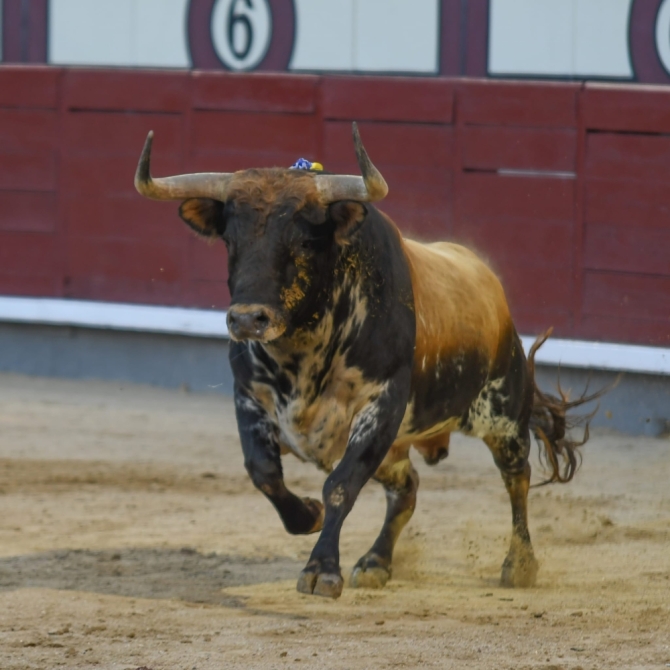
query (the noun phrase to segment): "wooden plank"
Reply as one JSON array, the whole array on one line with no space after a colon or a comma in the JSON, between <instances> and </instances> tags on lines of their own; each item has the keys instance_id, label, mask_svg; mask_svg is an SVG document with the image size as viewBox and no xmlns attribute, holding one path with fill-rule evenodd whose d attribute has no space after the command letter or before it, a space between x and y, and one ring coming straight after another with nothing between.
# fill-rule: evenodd
<instances>
[{"instance_id":1,"label":"wooden plank","mask_svg":"<svg viewBox=\"0 0 670 670\"><path fill-rule=\"evenodd\" d=\"M59 173L59 188L69 196L82 194L127 195L140 198L134 187L134 177L138 157L131 154L119 155L92 156L85 154L62 155ZM164 154L158 146L151 164L154 176L173 175L181 172L181 162L173 156Z\"/></svg>"},{"instance_id":2,"label":"wooden plank","mask_svg":"<svg viewBox=\"0 0 670 670\"><path fill-rule=\"evenodd\" d=\"M666 320L658 319L643 319L606 316L585 315L579 330L574 336L580 339L600 341L628 343L666 347L670 346L670 329Z\"/></svg>"},{"instance_id":3,"label":"wooden plank","mask_svg":"<svg viewBox=\"0 0 670 670\"><path fill-rule=\"evenodd\" d=\"M454 105L454 82L443 79L431 79L412 77L358 77L326 77L322 81L323 116L327 119L386 121L401 121L417 123L432 123L449 124L453 123Z\"/></svg>"},{"instance_id":4,"label":"wooden plank","mask_svg":"<svg viewBox=\"0 0 670 670\"><path fill-rule=\"evenodd\" d=\"M53 191L56 187L56 161L54 152L25 153L21 152L1 152L0 157L0 190Z\"/></svg>"},{"instance_id":5,"label":"wooden plank","mask_svg":"<svg viewBox=\"0 0 670 670\"><path fill-rule=\"evenodd\" d=\"M400 229L403 235L420 241L437 241L450 239L453 225L453 218L450 204L416 207L401 201L394 200L390 198L380 204L380 208ZM444 197L449 200L448 191Z\"/></svg>"},{"instance_id":6,"label":"wooden plank","mask_svg":"<svg viewBox=\"0 0 670 670\"><path fill-rule=\"evenodd\" d=\"M574 172L576 155L576 132L572 129L519 128L494 125L488 126L471 126L464 126L462 131L463 153L463 167L467 169L496 170L502 169L557 171Z\"/></svg>"},{"instance_id":7,"label":"wooden plank","mask_svg":"<svg viewBox=\"0 0 670 670\"><path fill-rule=\"evenodd\" d=\"M609 179L630 180L660 180L667 182L670 178L670 136L618 133L588 133L586 152L586 176Z\"/></svg>"},{"instance_id":8,"label":"wooden plank","mask_svg":"<svg viewBox=\"0 0 670 670\"><path fill-rule=\"evenodd\" d=\"M185 131L182 116L175 114L145 114L97 112L82 111L65 113L63 120L63 130L64 150L69 154L78 152L94 154L131 154L138 159L149 131L154 130L154 147L157 154L180 154L184 140Z\"/></svg>"},{"instance_id":9,"label":"wooden plank","mask_svg":"<svg viewBox=\"0 0 670 670\"><path fill-rule=\"evenodd\" d=\"M192 156L190 169L205 170L214 170L244 169L253 167L290 166L300 157L316 159L318 145L318 124L316 118L295 114L255 114L231 112L196 111L193 115L193 137L191 146ZM209 154L210 161L202 161Z\"/></svg>"},{"instance_id":10,"label":"wooden plank","mask_svg":"<svg viewBox=\"0 0 670 670\"><path fill-rule=\"evenodd\" d=\"M670 228L670 190L666 181L653 181L611 180L589 179L586 188L586 208L585 217L588 222L595 222L627 225L635 228L648 227Z\"/></svg>"},{"instance_id":11,"label":"wooden plank","mask_svg":"<svg viewBox=\"0 0 670 670\"><path fill-rule=\"evenodd\" d=\"M55 235L35 232L1 232L0 237L0 276L5 277L25 278L29 281L33 279L43 279L54 280L60 276L59 250L58 241Z\"/></svg>"},{"instance_id":12,"label":"wooden plank","mask_svg":"<svg viewBox=\"0 0 670 670\"><path fill-rule=\"evenodd\" d=\"M58 107L58 100L59 82L62 71L58 68L33 66L29 67L4 65L0 67L0 107L21 108L49 108L54 109Z\"/></svg>"},{"instance_id":13,"label":"wooden plank","mask_svg":"<svg viewBox=\"0 0 670 670\"><path fill-rule=\"evenodd\" d=\"M291 113L312 114L316 108L316 100L319 77L303 75L252 73L195 72L192 75L192 105L194 109L226 111L276 113Z\"/></svg>"},{"instance_id":14,"label":"wooden plank","mask_svg":"<svg viewBox=\"0 0 670 670\"><path fill-rule=\"evenodd\" d=\"M630 319L651 319L660 320L666 323L666 327L670 329L670 277L614 272L604 272L586 271L585 276L583 310L585 314Z\"/></svg>"},{"instance_id":15,"label":"wooden plank","mask_svg":"<svg viewBox=\"0 0 670 670\"><path fill-rule=\"evenodd\" d=\"M58 145L58 114L51 110L6 108L0 108L0 151L34 152L54 150Z\"/></svg>"},{"instance_id":16,"label":"wooden plank","mask_svg":"<svg viewBox=\"0 0 670 670\"><path fill-rule=\"evenodd\" d=\"M406 166L435 170L447 170L451 169L454 146L454 133L451 127L420 124L382 123L365 122L358 125L361 138L372 161L379 168L391 166ZM324 148L323 162L326 169L333 169L331 165L349 165L349 171L358 170L353 144L351 123L347 122L331 121L324 124L323 144Z\"/></svg>"},{"instance_id":17,"label":"wooden plank","mask_svg":"<svg viewBox=\"0 0 670 670\"><path fill-rule=\"evenodd\" d=\"M495 267L501 263L516 268L516 273L536 274L538 269L556 270L563 269L569 271L572 266L572 225L570 221L547 220L540 223L526 218L514 218L502 215L496 218L464 221L460 218L454 225L454 241L462 243L485 256ZM557 288L563 293L566 289L566 284Z\"/></svg>"},{"instance_id":18,"label":"wooden plank","mask_svg":"<svg viewBox=\"0 0 670 670\"><path fill-rule=\"evenodd\" d=\"M186 71L174 71L164 72L152 70L106 69L66 69L63 82L63 105L69 109L135 111L185 112L190 104L189 90L190 74Z\"/></svg>"},{"instance_id":19,"label":"wooden plank","mask_svg":"<svg viewBox=\"0 0 670 670\"><path fill-rule=\"evenodd\" d=\"M230 304L230 296L226 282L219 282L199 280L193 280L184 293L184 303L190 306L211 309L223 310L228 308Z\"/></svg>"},{"instance_id":20,"label":"wooden plank","mask_svg":"<svg viewBox=\"0 0 670 670\"><path fill-rule=\"evenodd\" d=\"M57 220L57 197L55 193L24 191L0 191L0 231L51 232L55 231Z\"/></svg>"},{"instance_id":21,"label":"wooden plank","mask_svg":"<svg viewBox=\"0 0 670 670\"><path fill-rule=\"evenodd\" d=\"M670 133L670 92L667 86L618 85L613 84L587 83L582 94L586 129L630 131L657 133Z\"/></svg>"},{"instance_id":22,"label":"wooden plank","mask_svg":"<svg viewBox=\"0 0 670 670\"><path fill-rule=\"evenodd\" d=\"M619 225L588 223L584 242L584 266L590 269L655 274L670 276L670 227L648 227L642 228L630 225Z\"/></svg>"},{"instance_id":23,"label":"wooden plank","mask_svg":"<svg viewBox=\"0 0 670 670\"><path fill-rule=\"evenodd\" d=\"M574 214L574 180L539 177L505 176L482 173L467 173L460 176L455 187L457 212L456 216L463 221L475 221L481 218L498 219L505 217L526 217L538 222L551 219L555 220L572 221Z\"/></svg>"},{"instance_id":24,"label":"wooden plank","mask_svg":"<svg viewBox=\"0 0 670 670\"><path fill-rule=\"evenodd\" d=\"M464 124L497 125L531 127L576 127L577 96L580 89L580 84L569 83L527 82L518 82L483 80L466 80L459 84L458 95L459 113Z\"/></svg>"},{"instance_id":25,"label":"wooden plank","mask_svg":"<svg viewBox=\"0 0 670 670\"><path fill-rule=\"evenodd\" d=\"M186 246L192 233L178 215L179 201L159 202L143 198L137 194L121 196L81 193L71 197L62 198L64 222L69 236L98 236L106 238L129 240L145 240L164 239L178 241Z\"/></svg>"},{"instance_id":26,"label":"wooden plank","mask_svg":"<svg viewBox=\"0 0 670 670\"><path fill-rule=\"evenodd\" d=\"M160 305L186 306L184 288L182 283L140 280L123 276L117 277L76 275L78 276L68 276L63 292L66 297L75 299Z\"/></svg>"},{"instance_id":27,"label":"wooden plank","mask_svg":"<svg viewBox=\"0 0 670 670\"><path fill-rule=\"evenodd\" d=\"M224 243L218 241L212 244L202 239L194 239L189 240L189 263L191 271L191 277L196 280L200 280L208 282L214 282L225 285L228 278L227 253Z\"/></svg>"},{"instance_id":28,"label":"wooden plank","mask_svg":"<svg viewBox=\"0 0 670 670\"><path fill-rule=\"evenodd\" d=\"M163 283L174 283L184 280L184 265L185 255L182 245L168 240L139 240L111 239L96 235L91 235L86 237L68 236L67 251L68 273L73 277L81 276L96 277L120 278Z\"/></svg>"}]
</instances>

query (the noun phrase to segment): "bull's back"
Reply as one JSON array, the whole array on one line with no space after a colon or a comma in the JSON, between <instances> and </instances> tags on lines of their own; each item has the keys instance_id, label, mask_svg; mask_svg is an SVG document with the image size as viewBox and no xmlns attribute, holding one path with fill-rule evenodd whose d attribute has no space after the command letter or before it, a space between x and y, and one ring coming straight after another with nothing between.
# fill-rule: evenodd
<instances>
[{"instance_id":1,"label":"bull's back","mask_svg":"<svg viewBox=\"0 0 670 670\"><path fill-rule=\"evenodd\" d=\"M508 358L514 330L504 292L498 279L483 261L465 247L447 242L424 244L404 239L403 244L411 275L416 321L416 339L410 400L411 408L404 424L412 433L419 434L438 429L440 425L453 428L454 423L467 409L477 396L488 379L495 377L503 369Z\"/></svg>"}]
</instances>

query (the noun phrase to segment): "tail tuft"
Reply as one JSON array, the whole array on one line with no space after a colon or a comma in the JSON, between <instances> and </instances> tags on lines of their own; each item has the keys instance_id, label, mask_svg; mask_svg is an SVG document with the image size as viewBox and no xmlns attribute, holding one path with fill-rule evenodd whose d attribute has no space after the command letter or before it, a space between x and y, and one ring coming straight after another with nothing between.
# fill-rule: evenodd
<instances>
[{"instance_id":1,"label":"tail tuft","mask_svg":"<svg viewBox=\"0 0 670 670\"><path fill-rule=\"evenodd\" d=\"M577 450L589 440L589 424L599 407L589 414L567 417L568 412L573 409L599 398L618 383L618 379L610 386L588 395L588 385L580 397L572 402L560 386L560 377L557 386L559 397L541 391L535 381L535 354L551 334L554 328L550 328L536 339L529 352L527 364L533 387L533 402L530 420L530 427L538 442L540 457L551 473L548 479L534 486L541 486L556 482L565 483L571 481L581 462L581 453ZM582 441L574 441L569 434L570 429L583 427Z\"/></svg>"}]
</instances>

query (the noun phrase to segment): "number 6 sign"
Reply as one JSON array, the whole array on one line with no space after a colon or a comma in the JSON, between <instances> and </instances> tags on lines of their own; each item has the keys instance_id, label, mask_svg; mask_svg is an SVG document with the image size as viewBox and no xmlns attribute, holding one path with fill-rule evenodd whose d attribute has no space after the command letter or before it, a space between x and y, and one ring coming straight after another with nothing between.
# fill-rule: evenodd
<instances>
[{"instance_id":1,"label":"number 6 sign","mask_svg":"<svg viewBox=\"0 0 670 670\"><path fill-rule=\"evenodd\" d=\"M193 67L205 69L223 69L235 71L264 70L286 70L292 54L295 35L295 9L292 0L191 0L188 9L188 42Z\"/></svg>"}]
</instances>

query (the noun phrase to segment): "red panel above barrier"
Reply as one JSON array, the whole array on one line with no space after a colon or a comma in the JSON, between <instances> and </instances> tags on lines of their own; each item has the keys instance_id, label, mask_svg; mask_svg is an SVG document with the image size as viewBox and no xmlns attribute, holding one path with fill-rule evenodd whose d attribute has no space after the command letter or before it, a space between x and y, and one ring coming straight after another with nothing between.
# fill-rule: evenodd
<instances>
[{"instance_id":1,"label":"red panel above barrier","mask_svg":"<svg viewBox=\"0 0 670 670\"><path fill-rule=\"evenodd\" d=\"M69 109L135 111L185 112L190 106L190 90L191 78L188 72L171 72L128 70L85 70L71 69L65 71L63 85L63 105Z\"/></svg>"},{"instance_id":2,"label":"red panel above barrier","mask_svg":"<svg viewBox=\"0 0 670 670\"><path fill-rule=\"evenodd\" d=\"M459 88L459 108L462 122L468 124L504 125L531 127L575 127L577 123L577 100L580 89L580 84L557 84L534 82L523 83L482 80L464 81Z\"/></svg>"},{"instance_id":3,"label":"red panel above barrier","mask_svg":"<svg viewBox=\"0 0 670 670\"><path fill-rule=\"evenodd\" d=\"M455 239L469 244L486 256L504 281L518 329L533 333L553 324L561 336L670 344L670 259L670 189L670 91L664 88L396 77L335 77L197 72L0 67L0 293L57 296L222 308L228 304L225 248L198 240L177 217L177 204L144 201L132 187L136 162L148 130L156 131L152 169L157 176L190 171L226 171L265 166L290 166L299 156L322 161L330 171L356 172L350 121L359 121L365 147L390 184L389 197L380 205L406 232L424 239Z\"/></svg>"},{"instance_id":4,"label":"red panel above barrier","mask_svg":"<svg viewBox=\"0 0 670 670\"><path fill-rule=\"evenodd\" d=\"M433 79L374 77L332 77L324 79L322 84L323 106L323 115L327 119L421 122L426 123L453 123L454 92L454 86L452 82L442 79Z\"/></svg>"},{"instance_id":5,"label":"red panel above barrier","mask_svg":"<svg viewBox=\"0 0 670 670\"><path fill-rule=\"evenodd\" d=\"M299 76L280 74L268 74L256 73L247 75L233 74L223 77L216 73L206 72L195 72L193 76L193 94L192 103L194 109L201 109L249 112L278 113L288 112L310 114L316 110L316 100L319 78L314 76Z\"/></svg>"},{"instance_id":6,"label":"red panel above barrier","mask_svg":"<svg viewBox=\"0 0 670 670\"><path fill-rule=\"evenodd\" d=\"M659 133L670 133L670 91L667 86L632 86L597 84L585 84L583 96L584 122L587 129Z\"/></svg>"}]
</instances>

